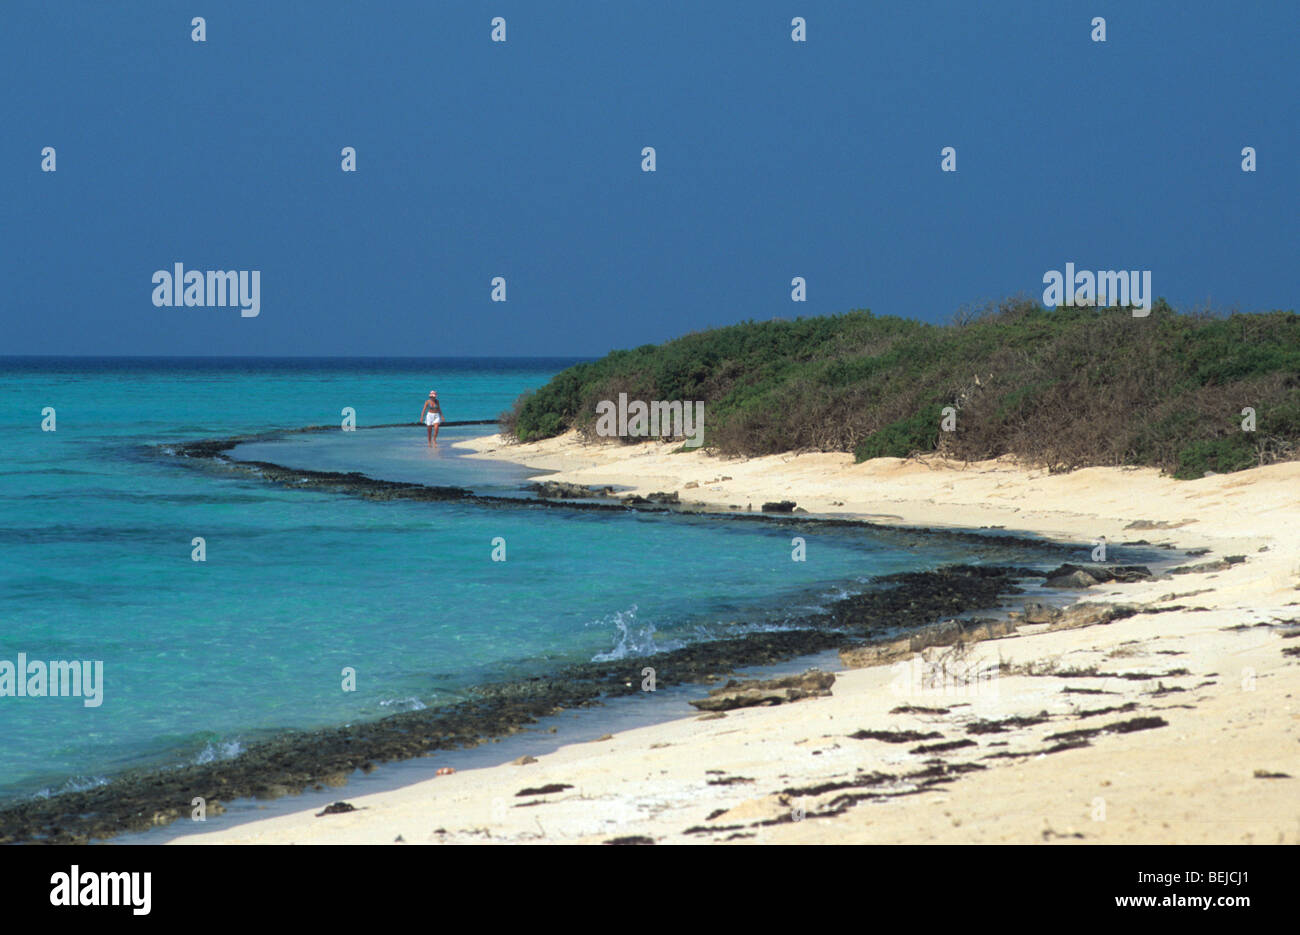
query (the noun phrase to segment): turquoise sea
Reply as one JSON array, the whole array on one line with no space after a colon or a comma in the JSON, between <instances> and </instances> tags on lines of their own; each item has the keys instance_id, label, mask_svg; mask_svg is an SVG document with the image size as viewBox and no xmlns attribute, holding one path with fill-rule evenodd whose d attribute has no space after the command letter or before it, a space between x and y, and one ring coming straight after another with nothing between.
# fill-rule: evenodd
<instances>
[{"instance_id":1,"label":"turquoise sea","mask_svg":"<svg viewBox=\"0 0 1300 935\"><path fill-rule=\"evenodd\" d=\"M790 532L768 523L675 515L486 506L463 502L383 502L267 484L170 457L158 445L340 422L343 407L355 408L358 426L411 422L411 427L302 435L242 446L235 457L496 492L515 490L527 473L511 465L466 459L455 442L493 427L444 428L439 450L430 453L416 419L429 389L437 389L448 420L492 419L571 360L0 359L4 391L0 412L0 660L97 660L105 667L102 705L87 708L79 698L0 697L0 799L52 793L104 782L121 769L234 756L251 741L276 730L333 726L460 699L475 683L787 624L874 575L971 560L969 545L942 539L906 548L861 528L826 528L807 538L807 562L792 562ZM193 538L206 541L206 562L192 561ZM505 540L506 562L492 561L493 539ZM45 407L54 408L56 431L41 430ZM355 670L355 691L343 691L344 669Z\"/></svg>"}]
</instances>

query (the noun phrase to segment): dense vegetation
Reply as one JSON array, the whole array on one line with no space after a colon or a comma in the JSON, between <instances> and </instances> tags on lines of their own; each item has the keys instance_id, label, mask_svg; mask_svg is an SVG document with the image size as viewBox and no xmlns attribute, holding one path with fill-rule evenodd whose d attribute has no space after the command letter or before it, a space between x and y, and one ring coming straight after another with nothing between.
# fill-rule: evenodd
<instances>
[{"instance_id":1,"label":"dense vegetation","mask_svg":"<svg viewBox=\"0 0 1300 935\"><path fill-rule=\"evenodd\" d=\"M746 323L687 335L667 343L625 350L565 370L502 416L504 430L523 442L553 436L571 428L593 434L596 403L627 392L629 399L705 401L705 445L725 454L757 455L794 450L853 451L858 459L932 452L972 461L1008 454L1057 470L1092 465L1150 465L1186 478L1300 457L1300 317L1292 312L1220 315L1177 313L1161 299L1144 319L1123 308L1044 308L1028 300L1010 300L939 326L858 311L838 316ZM941 431L942 410L949 405L957 411L955 431ZM1242 431L1244 407L1256 410L1256 431Z\"/></svg>"}]
</instances>

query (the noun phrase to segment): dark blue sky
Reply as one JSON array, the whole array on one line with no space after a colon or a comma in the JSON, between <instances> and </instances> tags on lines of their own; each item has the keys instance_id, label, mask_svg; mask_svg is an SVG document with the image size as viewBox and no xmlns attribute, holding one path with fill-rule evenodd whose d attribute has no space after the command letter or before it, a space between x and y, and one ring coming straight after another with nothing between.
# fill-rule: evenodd
<instances>
[{"instance_id":1,"label":"dark blue sky","mask_svg":"<svg viewBox=\"0 0 1300 935\"><path fill-rule=\"evenodd\" d=\"M740 320L857 309L945 322L958 306L1022 292L1040 296L1046 269L1152 269L1154 292L1182 307L1294 308L1300 228L1300 4L1164 2L649 2L331 3L247 2L5 2L0 10L0 76L6 89L0 140L4 354L594 355ZM191 269L261 269L261 315L244 320L235 309L153 307L151 275L179 261ZM488 41L492 16L507 17L508 42ZM958 172L940 173L940 148L957 147ZM340 172L341 147L357 147L359 172ZM507 277L508 302L488 301L493 276ZM808 302L790 302L790 279L807 277ZM1090 19L1107 17L1107 43L1090 42ZM658 172L639 171L644 145L657 147ZM1244 145L1258 149L1258 172L1239 171ZM193 15L207 17L207 43L190 41ZM42 147L57 148L57 173L40 172ZM808 20L808 42L790 41L790 19Z\"/></svg>"}]
</instances>

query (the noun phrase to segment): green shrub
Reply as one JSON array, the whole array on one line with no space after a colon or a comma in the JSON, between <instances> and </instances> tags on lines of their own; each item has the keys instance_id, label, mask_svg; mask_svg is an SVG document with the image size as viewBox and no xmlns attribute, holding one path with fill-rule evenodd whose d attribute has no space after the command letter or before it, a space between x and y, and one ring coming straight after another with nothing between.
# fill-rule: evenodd
<instances>
[{"instance_id":1,"label":"green shrub","mask_svg":"<svg viewBox=\"0 0 1300 935\"><path fill-rule=\"evenodd\" d=\"M932 412L920 413L908 419L897 421L875 432L854 449L855 458L859 462L879 457L905 458L917 453L934 451L938 439L940 414L937 409Z\"/></svg>"},{"instance_id":2,"label":"green shrub","mask_svg":"<svg viewBox=\"0 0 1300 935\"><path fill-rule=\"evenodd\" d=\"M975 460L1009 454L1056 469L1095 464L1152 465L1187 478L1300 455L1300 317L1291 311L1233 315L1179 314L1161 298L1146 318L1134 318L1127 309L1071 308L1048 310L1027 299L1014 299L961 316L960 323L944 327L857 311L835 316L743 323L686 335L662 345L623 350L565 370L503 414L503 430L526 442L572 430L593 431L596 404L604 399L704 400L707 445L724 454L757 455L794 450L852 451L859 460L883 456L904 457L942 447L946 455ZM959 410L956 432L939 433L940 409L951 404ZM1239 430L1242 407L1256 408L1260 427L1254 435Z\"/></svg>"},{"instance_id":3,"label":"green shrub","mask_svg":"<svg viewBox=\"0 0 1300 935\"><path fill-rule=\"evenodd\" d=\"M1193 479L1203 477L1207 471L1225 473L1244 469L1255 465L1256 458L1253 446L1245 432L1237 436L1231 436L1215 439L1198 441L1184 447L1179 452L1174 476L1183 479Z\"/></svg>"}]
</instances>

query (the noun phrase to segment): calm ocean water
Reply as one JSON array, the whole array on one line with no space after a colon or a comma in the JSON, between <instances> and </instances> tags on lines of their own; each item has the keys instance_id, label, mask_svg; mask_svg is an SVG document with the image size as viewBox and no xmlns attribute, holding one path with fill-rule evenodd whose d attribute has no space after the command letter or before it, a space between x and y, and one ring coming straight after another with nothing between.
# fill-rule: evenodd
<instances>
[{"instance_id":1,"label":"calm ocean water","mask_svg":"<svg viewBox=\"0 0 1300 935\"><path fill-rule=\"evenodd\" d=\"M268 731L336 725L451 701L477 682L784 624L871 575L968 560L967 548L940 540L907 551L859 529L826 530L809 539L807 562L791 562L790 534L760 523L671 516L484 507L458 503L373 502L188 468L149 449L155 444L339 421L342 407L354 407L360 425L415 421L429 389L437 389L449 419L491 419L570 360L0 360L0 502L0 659L103 660L103 704L89 709L77 698L0 698L0 798L53 792L103 781L122 768L228 757ZM422 427L291 437L238 455L306 467L367 470L405 479L494 489L515 483L513 469L460 458L454 440L491 429L444 429L442 450L429 454ZM207 562L191 561L191 539L206 539ZM57 432L41 431L43 408L56 409ZM491 562L492 539L507 542L507 562ZM342 668L356 669L356 691L342 691Z\"/></svg>"}]
</instances>

